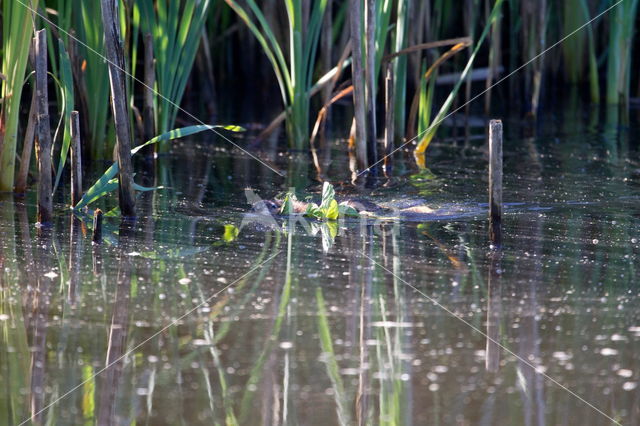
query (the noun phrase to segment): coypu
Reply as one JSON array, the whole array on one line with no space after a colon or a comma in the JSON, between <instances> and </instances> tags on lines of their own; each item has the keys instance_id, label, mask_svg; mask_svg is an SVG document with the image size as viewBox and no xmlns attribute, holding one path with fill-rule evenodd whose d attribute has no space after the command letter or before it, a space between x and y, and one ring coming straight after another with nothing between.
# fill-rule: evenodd
<instances>
[{"instance_id":1,"label":"coypu","mask_svg":"<svg viewBox=\"0 0 640 426\"><path fill-rule=\"evenodd\" d=\"M394 208L383 206L369 200L356 198L342 200L340 203L353 208L360 214L366 216L385 216L394 215L406 216L414 214L419 215L429 215L436 211L423 204L414 205L401 208ZM261 200L254 204L253 211L276 215L280 214L283 200L279 199ZM304 214L311 203L299 200L292 200L293 212L297 214Z\"/></svg>"}]
</instances>

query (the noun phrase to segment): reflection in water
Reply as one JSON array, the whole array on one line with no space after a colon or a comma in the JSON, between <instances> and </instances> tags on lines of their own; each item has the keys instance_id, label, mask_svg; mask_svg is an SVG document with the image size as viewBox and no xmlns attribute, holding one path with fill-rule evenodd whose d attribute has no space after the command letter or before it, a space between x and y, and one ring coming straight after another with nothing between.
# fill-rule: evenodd
<instances>
[{"instance_id":1,"label":"reflection in water","mask_svg":"<svg viewBox=\"0 0 640 426\"><path fill-rule=\"evenodd\" d=\"M121 394L121 378L125 364L126 343L129 325L129 313L132 270L132 263L130 254L134 223L122 222L120 230L117 259L117 264L115 296L113 300L112 312L105 364L106 370L100 374L98 387L99 399L97 422L101 425L109 425L123 423L116 409L117 396Z\"/></svg>"},{"instance_id":2,"label":"reflection in water","mask_svg":"<svg viewBox=\"0 0 640 426\"><path fill-rule=\"evenodd\" d=\"M494 250L490 255L490 260L488 277L487 282L487 325L486 358L485 367L488 372L495 373L499 372L500 362L500 355L501 349L499 343L501 340L501 335L500 331L502 315L502 282L501 277L502 273L501 266L501 261L502 251Z\"/></svg>"},{"instance_id":3,"label":"reflection in water","mask_svg":"<svg viewBox=\"0 0 640 426\"><path fill-rule=\"evenodd\" d=\"M80 280L80 269L82 261L84 239L82 235L83 222L71 213L70 218L71 223L70 228L69 259L68 271L69 269L69 282L67 292L68 301L72 308L75 308L76 303L80 289L78 288L81 283Z\"/></svg>"},{"instance_id":4,"label":"reflection in water","mask_svg":"<svg viewBox=\"0 0 640 426\"><path fill-rule=\"evenodd\" d=\"M35 239L34 206L0 200L0 384L0 424L175 424L483 424L611 424L610 420L536 372L530 363L625 425L640 423L638 342L640 333L637 279L639 247L637 205L640 195L630 166L601 156L600 135L575 133L580 121L505 146L505 199L512 203L506 211L503 252L488 251L484 208L479 213L427 222L367 223L346 220L336 228L317 223L315 235L278 217L274 227L246 226L238 236L223 237L224 224L240 225L245 208L244 186L267 198L286 188L273 188L265 177L234 156L197 147L161 159L174 171L158 179L189 194L190 205L174 189L144 194L138 224L121 230L107 217L102 245L90 244L90 221L59 217L53 229ZM485 161L471 138L462 161L445 146L434 145L433 171L393 177L372 190L343 185L345 191L367 191L384 201L422 198L440 206L457 200L473 206L485 202ZM345 154L334 153L327 162L318 157L323 175L351 179ZM315 168L299 167L301 176L291 176L289 182L307 183ZM427 299L433 299L490 337L481 335ZM638 165L638 154L628 145L616 154ZM412 166L397 161L392 173L402 173ZM545 143L557 130L563 143ZM170 165L193 164L191 171ZM585 170L601 179L586 180ZM94 378L105 365L113 365Z\"/></svg>"},{"instance_id":5,"label":"reflection in water","mask_svg":"<svg viewBox=\"0 0 640 426\"><path fill-rule=\"evenodd\" d=\"M44 406L46 380L47 375L46 368L48 323L51 298L52 282L57 275L52 269L53 264L52 257L53 245L50 230L41 230L35 241L35 285L27 290L30 295L29 299L30 303L26 306L28 328L31 339L29 344L31 353L31 374L30 401L31 421L35 424L44 424L42 410Z\"/></svg>"}]
</instances>

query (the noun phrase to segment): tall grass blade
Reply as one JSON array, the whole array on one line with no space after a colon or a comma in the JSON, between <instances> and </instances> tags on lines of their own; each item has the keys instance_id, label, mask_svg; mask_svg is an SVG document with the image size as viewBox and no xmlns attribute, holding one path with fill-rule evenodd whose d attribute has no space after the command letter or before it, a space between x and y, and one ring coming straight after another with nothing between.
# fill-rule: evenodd
<instances>
[{"instance_id":1,"label":"tall grass blade","mask_svg":"<svg viewBox=\"0 0 640 426\"><path fill-rule=\"evenodd\" d=\"M315 67L319 37L325 10L327 5L327 0L314 1L309 10L309 16L303 16L305 7L301 2L290 0L284 2L287 13L289 38L289 62L285 58L285 50L277 39L274 31L255 0L245 0L246 7L241 6L237 0L224 0L230 8L234 11L256 38L268 59L276 76L287 116L286 125L290 146L300 149L309 143L309 130L310 94L313 71ZM308 18L307 25L302 25Z\"/></svg>"},{"instance_id":2,"label":"tall grass blade","mask_svg":"<svg viewBox=\"0 0 640 426\"><path fill-rule=\"evenodd\" d=\"M74 104L74 95L73 78L70 59L68 54L61 39L58 40L60 82L62 86L63 102L61 114L64 125L63 136L58 166L53 190L54 194L59 183L68 155L71 142L71 112L75 109Z\"/></svg>"},{"instance_id":3,"label":"tall grass blade","mask_svg":"<svg viewBox=\"0 0 640 426\"><path fill-rule=\"evenodd\" d=\"M501 7L504 0L497 0L493 8L488 20L462 73L458 81L448 96L435 118L418 144L416 148L415 153L419 155L424 153L434 136L442 121L447 114L460 88L465 81L468 74L472 67L474 61L486 37L490 30L493 23L501 11Z\"/></svg>"},{"instance_id":4,"label":"tall grass blade","mask_svg":"<svg viewBox=\"0 0 640 426\"><path fill-rule=\"evenodd\" d=\"M627 104L630 94L630 84L632 43L637 15L638 0L626 0L621 3L610 12L610 22L608 64L607 75L607 86L606 99L608 104ZM612 5L616 3L616 0L611 0Z\"/></svg>"},{"instance_id":5,"label":"tall grass blade","mask_svg":"<svg viewBox=\"0 0 640 426\"><path fill-rule=\"evenodd\" d=\"M31 12L23 5L17 1L5 0L2 4L2 62L0 71L5 78L0 79L1 88L0 95L2 102L0 109L0 168L0 191L13 191L20 103L22 98L23 85L33 31L33 24ZM31 7L38 8L38 0L32 0Z\"/></svg>"},{"instance_id":6,"label":"tall grass blade","mask_svg":"<svg viewBox=\"0 0 640 426\"><path fill-rule=\"evenodd\" d=\"M175 122L179 108L198 50L210 4L210 0L137 0L134 6L134 13L139 13L139 19L133 19L133 30L136 40L140 33L153 35L154 52L156 63L156 89L162 96L156 96L157 113L156 113L157 133L163 133L174 127ZM133 75L137 54L134 53L132 63ZM131 46L138 46L135 42Z\"/></svg>"}]
</instances>

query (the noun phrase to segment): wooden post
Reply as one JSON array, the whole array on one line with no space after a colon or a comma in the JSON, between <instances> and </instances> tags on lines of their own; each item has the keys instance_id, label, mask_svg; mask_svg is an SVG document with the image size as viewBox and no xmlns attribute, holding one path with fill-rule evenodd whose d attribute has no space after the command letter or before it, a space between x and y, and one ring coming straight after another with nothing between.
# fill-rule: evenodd
<instances>
[{"instance_id":1,"label":"wooden post","mask_svg":"<svg viewBox=\"0 0 640 426\"><path fill-rule=\"evenodd\" d=\"M385 137L384 141L385 149L384 156L385 154L385 168L390 160L387 156L390 155L394 148L394 123L395 119L394 112L395 114L394 101L394 86L393 65L391 61L387 63L385 83Z\"/></svg>"},{"instance_id":2,"label":"wooden post","mask_svg":"<svg viewBox=\"0 0 640 426\"><path fill-rule=\"evenodd\" d=\"M38 222L42 225L47 225L51 223L53 215L52 194L52 170L51 149L52 143L48 110L47 63L47 43L45 30L38 30L34 39L35 47L36 81L37 112L37 146L39 178L38 185Z\"/></svg>"},{"instance_id":3,"label":"wooden post","mask_svg":"<svg viewBox=\"0 0 640 426\"><path fill-rule=\"evenodd\" d=\"M103 213L99 208L94 211L93 221L93 225L92 242L98 245L102 240L102 231Z\"/></svg>"},{"instance_id":4,"label":"wooden post","mask_svg":"<svg viewBox=\"0 0 640 426\"><path fill-rule=\"evenodd\" d=\"M502 122L499 120L491 120L489 124L489 150L490 154L489 177L489 214L490 224L489 233L492 246L499 248L502 243L501 221L502 215L502 194L503 152L502 148L503 136Z\"/></svg>"},{"instance_id":5,"label":"wooden post","mask_svg":"<svg viewBox=\"0 0 640 426\"><path fill-rule=\"evenodd\" d=\"M117 159L119 166L119 202L121 214L126 217L135 217L135 195L133 185L133 169L131 157L132 137L128 112L126 89L124 75L125 65L123 48L121 42L119 26L119 20L116 15L116 0L101 0L101 9L105 40L105 52L109 67L112 106L117 138Z\"/></svg>"},{"instance_id":6,"label":"wooden post","mask_svg":"<svg viewBox=\"0 0 640 426\"><path fill-rule=\"evenodd\" d=\"M78 111L72 111L71 116L71 186L71 203L74 207L80 200L82 196L82 171L81 148L80 124Z\"/></svg>"},{"instance_id":7,"label":"wooden post","mask_svg":"<svg viewBox=\"0 0 640 426\"><path fill-rule=\"evenodd\" d=\"M351 36L352 56L352 78L354 90L353 94L356 148L356 155L359 170L364 170L368 167L367 148L366 105L365 96L365 84L361 33L362 9L360 0L349 0L349 15Z\"/></svg>"}]
</instances>

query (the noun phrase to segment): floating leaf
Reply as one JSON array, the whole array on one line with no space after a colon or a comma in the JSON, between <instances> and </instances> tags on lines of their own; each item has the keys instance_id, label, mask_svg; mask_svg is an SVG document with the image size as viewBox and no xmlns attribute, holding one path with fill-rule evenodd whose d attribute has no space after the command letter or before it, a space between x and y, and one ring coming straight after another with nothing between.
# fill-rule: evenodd
<instances>
[{"instance_id":1,"label":"floating leaf","mask_svg":"<svg viewBox=\"0 0 640 426\"><path fill-rule=\"evenodd\" d=\"M231 242L238 238L239 232L239 230L235 225L231 224L227 224L225 225L224 226L224 232L223 237L222 237L225 242Z\"/></svg>"},{"instance_id":2,"label":"floating leaf","mask_svg":"<svg viewBox=\"0 0 640 426\"><path fill-rule=\"evenodd\" d=\"M332 185L328 182L324 182L323 186L322 195L322 201L320 207L322 209L328 209L331 202L331 201L335 201L335 191Z\"/></svg>"},{"instance_id":3,"label":"floating leaf","mask_svg":"<svg viewBox=\"0 0 640 426\"><path fill-rule=\"evenodd\" d=\"M338 219L339 213L339 206L336 200L332 199L329 203L328 207L324 209L322 209L323 216L327 219L333 221Z\"/></svg>"},{"instance_id":4,"label":"floating leaf","mask_svg":"<svg viewBox=\"0 0 640 426\"><path fill-rule=\"evenodd\" d=\"M353 217L358 217L360 216L357 210L353 207L345 202L338 204L338 207L340 215L344 216Z\"/></svg>"},{"instance_id":5,"label":"floating leaf","mask_svg":"<svg viewBox=\"0 0 640 426\"><path fill-rule=\"evenodd\" d=\"M322 217L322 212L319 206L318 205L314 203L309 203L305 212L305 216L313 217L319 219L323 218Z\"/></svg>"}]
</instances>

